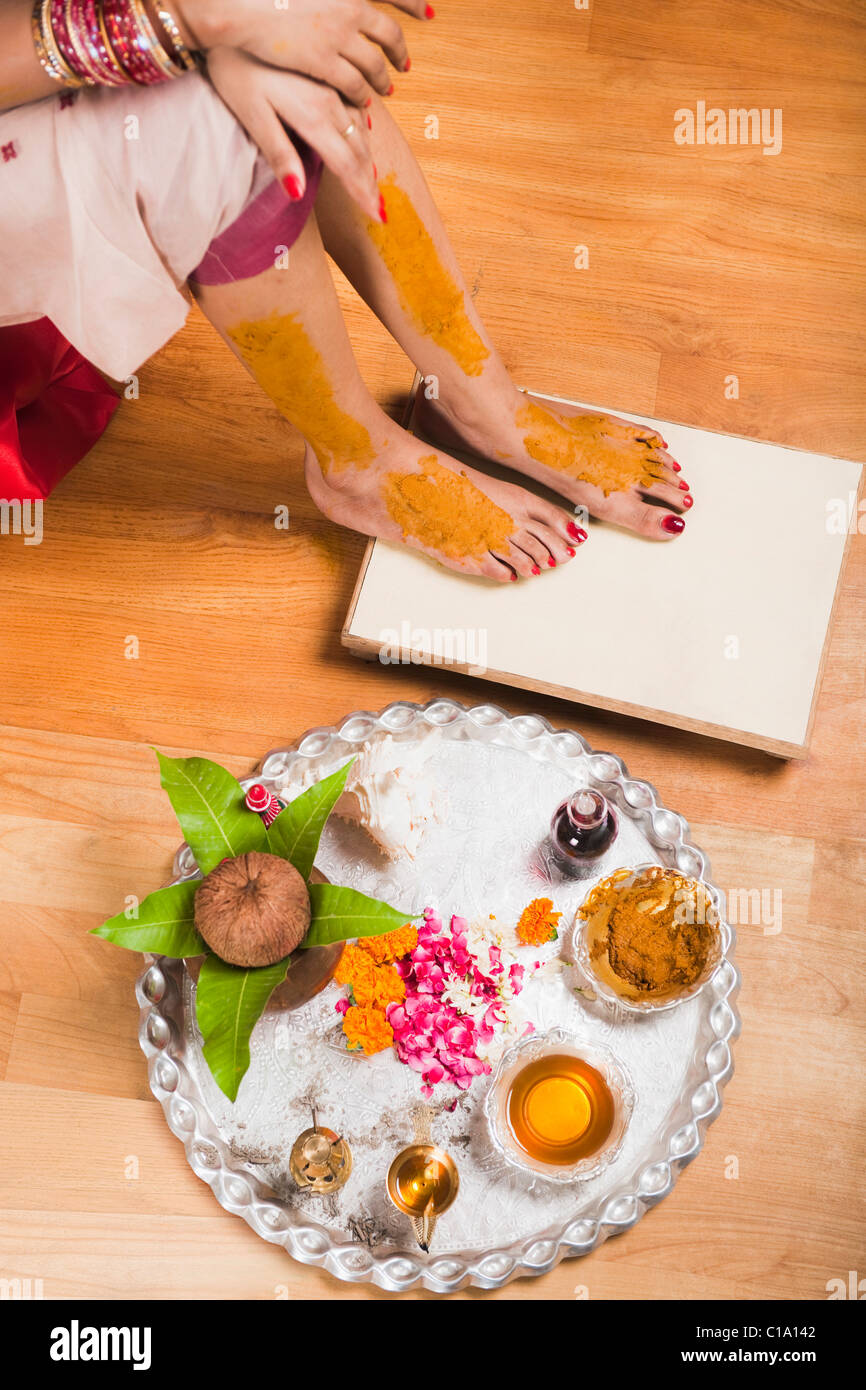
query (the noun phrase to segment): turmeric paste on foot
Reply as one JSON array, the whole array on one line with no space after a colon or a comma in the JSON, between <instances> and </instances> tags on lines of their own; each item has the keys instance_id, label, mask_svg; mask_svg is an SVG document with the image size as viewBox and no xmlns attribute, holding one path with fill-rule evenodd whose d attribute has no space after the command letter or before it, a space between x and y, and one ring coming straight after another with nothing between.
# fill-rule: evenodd
<instances>
[{"instance_id":1,"label":"turmeric paste on foot","mask_svg":"<svg viewBox=\"0 0 866 1390\"><path fill-rule=\"evenodd\" d=\"M557 417L534 401L528 401L519 409L516 419L519 428L525 431L524 444L530 456L547 467L600 488L605 496L638 485L646 487L663 478L663 465L647 456L647 446L623 433L620 439L615 438L615 427L602 416L588 415Z\"/></svg>"},{"instance_id":2,"label":"turmeric paste on foot","mask_svg":"<svg viewBox=\"0 0 866 1390\"><path fill-rule=\"evenodd\" d=\"M411 538L450 559L481 558L490 550L503 551L515 529L515 521L464 475L443 466L434 454L420 459L420 471L415 473L388 473L384 480L384 499L389 516L401 527L404 539Z\"/></svg>"},{"instance_id":3,"label":"turmeric paste on foot","mask_svg":"<svg viewBox=\"0 0 866 1390\"><path fill-rule=\"evenodd\" d=\"M442 263L433 239L405 192L398 185L392 174L379 184L388 217L386 225L367 220L367 230L396 286L402 307L417 329L450 354L467 376L479 376L490 352L469 318L463 293L453 276Z\"/></svg>"},{"instance_id":4,"label":"turmeric paste on foot","mask_svg":"<svg viewBox=\"0 0 866 1390\"><path fill-rule=\"evenodd\" d=\"M241 322L225 331L256 379L281 412L302 432L311 445L324 472L350 467L365 468L373 461L375 454L369 432L338 405L321 356L296 316L274 313L262 320Z\"/></svg>"}]
</instances>

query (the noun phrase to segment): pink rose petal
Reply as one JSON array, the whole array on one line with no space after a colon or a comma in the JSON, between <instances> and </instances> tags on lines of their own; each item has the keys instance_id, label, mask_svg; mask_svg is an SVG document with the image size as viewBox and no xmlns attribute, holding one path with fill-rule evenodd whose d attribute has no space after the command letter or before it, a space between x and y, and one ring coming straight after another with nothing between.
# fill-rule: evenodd
<instances>
[{"instance_id":1,"label":"pink rose petal","mask_svg":"<svg viewBox=\"0 0 866 1390\"><path fill-rule=\"evenodd\" d=\"M422 1077L421 1093L429 1099L434 1087L446 1081L461 1090L469 1089L475 1077L491 1073L490 1063L477 1056L477 1046L492 1039L496 1029L506 1021L507 1013L500 991L505 972L500 948L492 944L488 949L490 975L484 973L468 945L468 924L466 918L453 915L445 932L441 918L432 908L426 908L415 949L395 965L406 987L405 1001L388 1005L385 1013L394 1033L394 1046L399 1060ZM442 998L452 982L467 990L473 999L487 1006L480 1021ZM523 966L510 966L507 982L516 996L523 983Z\"/></svg>"}]
</instances>

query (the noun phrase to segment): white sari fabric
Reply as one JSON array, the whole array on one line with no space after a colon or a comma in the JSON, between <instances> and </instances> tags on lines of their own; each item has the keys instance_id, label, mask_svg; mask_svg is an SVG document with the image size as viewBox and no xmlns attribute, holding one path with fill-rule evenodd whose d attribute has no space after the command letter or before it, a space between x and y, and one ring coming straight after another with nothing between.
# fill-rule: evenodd
<instances>
[{"instance_id":1,"label":"white sari fabric","mask_svg":"<svg viewBox=\"0 0 866 1390\"><path fill-rule=\"evenodd\" d=\"M162 86L97 89L65 94L0 114L0 326L48 317L73 346L108 375L123 381L183 325L190 306L182 288L212 242L236 219L263 183L259 152L202 75L194 72Z\"/></svg>"}]
</instances>

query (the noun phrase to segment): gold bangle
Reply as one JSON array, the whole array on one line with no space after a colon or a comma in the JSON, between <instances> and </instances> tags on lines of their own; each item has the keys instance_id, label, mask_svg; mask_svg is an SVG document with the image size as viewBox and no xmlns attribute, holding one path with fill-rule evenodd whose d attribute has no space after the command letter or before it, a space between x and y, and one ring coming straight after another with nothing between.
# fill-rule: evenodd
<instances>
[{"instance_id":1,"label":"gold bangle","mask_svg":"<svg viewBox=\"0 0 866 1390\"><path fill-rule=\"evenodd\" d=\"M50 19L51 0L36 0L31 15L31 29L37 56L40 64L49 77L60 85L69 88L80 88L86 84L72 70L65 61L54 36Z\"/></svg>"},{"instance_id":2,"label":"gold bangle","mask_svg":"<svg viewBox=\"0 0 866 1390\"><path fill-rule=\"evenodd\" d=\"M187 71L193 70L198 66L196 57L187 47L182 38L177 24L173 16L168 10L157 5L156 10L160 22L171 40L175 57Z\"/></svg>"},{"instance_id":3,"label":"gold bangle","mask_svg":"<svg viewBox=\"0 0 866 1390\"><path fill-rule=\"evenodd\" d=\"M175 78L184 70L179 63L174 61L166 51L158 38L144 4L142 0L131 0L131 4L135 14L139 32L146 42L149 55L166 77Z\"/></svg>"}]
</instances>

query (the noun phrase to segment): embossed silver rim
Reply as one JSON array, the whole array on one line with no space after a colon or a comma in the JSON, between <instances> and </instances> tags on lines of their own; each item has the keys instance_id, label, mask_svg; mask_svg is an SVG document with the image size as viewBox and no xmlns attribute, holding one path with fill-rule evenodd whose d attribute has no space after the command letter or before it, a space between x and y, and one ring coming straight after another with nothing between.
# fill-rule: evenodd
<instances>
[{"instance_id":1,"label":"embossed silver rim","mask_svg":"<svg viewBox=\"0 0 866 1390\"><path fill-rule=\"evenodd\" d=\"M333 1232L314 1223L297 1224L250 1167L235 1160L203 1105L185 1059L182 993L184 963L150 955L135 988L140 1008L139 1043L147 1059L150 1088L161 1104L170 1129L183 1143L188 1162L226 1210L242 1217L261 1238L282 1246L297 1261L325 1268L336 1277L353 1283L372 1282L386 1291L399 1292L420 1286L440 1294L471 1286L494 1290L518 1277L544 1275L565 1258L586 1255L608 1237L626 1231L671 1191L681 1170L701 1152L707 1128L721 1111L723 1088L734 1072L731 1046L741 1027L734 1001L741 981L732 960L736 934L727 926L727 952L705 990L711 1000L708 1015L712 1038L702 1056L695 1059L694 1087L685 1097L692 1117L659 1139L663 1155L640 1169L631 1187L603 1198L597 1211L540 1236L498 1249L427 1257L408 1251L381 1251L334 1239ZM350 751L377 733L405 734L425 725L444 729L465 723L473 737L507 736L512 746L541 751L546 744L566 766L573 759L641 824L648 838L686 874L702 879L723 907L722 895L709 876L709 860L690 839L687 822L664 806L652 784L631 778L621 760L609 752L595 752L575 730L558 730L540 715L511 715L491 703L470 707L439 697L422 705L396 701L379 712L357 711L335 726L311 729L292 746L271 751L245 786L256 780L274 783L328 753ZM197 869L186 845L175 856L175 879L194 877Z\"/></svg>"}]
</instances>

